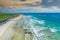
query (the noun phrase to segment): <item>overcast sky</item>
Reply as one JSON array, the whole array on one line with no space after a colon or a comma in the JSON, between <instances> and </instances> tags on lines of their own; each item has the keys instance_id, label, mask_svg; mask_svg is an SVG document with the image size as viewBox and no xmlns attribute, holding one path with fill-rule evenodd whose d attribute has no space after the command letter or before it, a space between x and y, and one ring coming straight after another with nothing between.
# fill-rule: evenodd
<instances>
[{"instance_id":1,"label":"overcast sky","mask_svg":"<svg viewBox=\"0 0 60 40\"><path fill-rule=\"evenodd\" d=\"M12 13L16 12L20 13L19 12L25 13L23 12L59 12L60 10L59 6L60 8L60 0L34 0L30 1L32 0L28 1L30 0L22 2L18 0L0 0L0 11L5 12L11 12L9 13L14 12Z\"/></svg>"}]
</instances>

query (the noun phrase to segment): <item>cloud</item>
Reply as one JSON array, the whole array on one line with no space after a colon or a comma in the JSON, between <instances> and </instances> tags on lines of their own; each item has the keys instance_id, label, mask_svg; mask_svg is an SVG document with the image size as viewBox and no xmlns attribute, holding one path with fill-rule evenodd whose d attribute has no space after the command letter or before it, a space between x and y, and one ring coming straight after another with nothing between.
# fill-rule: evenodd
<instances>
[{"instance_id":1,"label":"cloud","mask_svg":"<svg viewBox=\"0 0 60 40\"><path fill-rule=\"evenodd\" d=\"M60 10L60 8L57 6L52 6L48 7L38 6L39 7L34 7L31 9L36 10L37 10L40 11L38 10L43 11L56 11Z\"/></svg>"},{"instance_id":2,"label":"cloud","mask_svg":"<svg viewBox=\"0 0 60 40\"><path fill-rule=\"evenodd\" d=\"M0 0L0 7L5 8L19 8L28 7L25 5L34 4L36 2L41 2L41 0L28 0L24 2L22 2L18 0Z\"/></svg>"},{"instance_id":3,"label":"cloud","mask_svg":"<svg viewBox=\"0 0 60 40\"><path fill-rule=\"evenodd\" d=\"M56 6L44 7L38 3L43 1L42 0L38 1L40 0L31 1L21 2L18 0L0 0L0 10L5 9L12 9L14 11L24 10L24 11L28 10L31 11L29 10L36 11L46 11L44 12L49 11L60 11L60 7L59 9L58 6ZM51 1L52 0L48 1L51 2Z\"/></svg>"}]
</instances>

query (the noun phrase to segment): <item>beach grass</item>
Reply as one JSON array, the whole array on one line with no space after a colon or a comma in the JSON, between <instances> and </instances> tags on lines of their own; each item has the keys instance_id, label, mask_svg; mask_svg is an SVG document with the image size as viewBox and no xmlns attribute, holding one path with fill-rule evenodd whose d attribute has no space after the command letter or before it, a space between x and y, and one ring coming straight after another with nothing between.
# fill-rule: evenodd
<instances>
[{"instance_id":1,"label":"beach grass","mask_svg":"<svg viewBox=\"0 0 60 40\"><path fill-rule=\"evenodd\" d=\"M0 21L1 21L11 18L18 16L18 14L11 14L1 13L0 11Z\"/></svg>"}]
</instances>

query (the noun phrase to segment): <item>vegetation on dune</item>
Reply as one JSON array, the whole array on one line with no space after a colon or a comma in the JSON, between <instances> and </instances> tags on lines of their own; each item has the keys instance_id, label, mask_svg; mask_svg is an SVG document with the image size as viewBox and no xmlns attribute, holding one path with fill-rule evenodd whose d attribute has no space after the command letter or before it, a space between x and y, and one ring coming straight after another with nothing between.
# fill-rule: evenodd
<instances>
[{"instance_id":1,"label":"vegetation on dune","mask_svg":"<svg viewBox=\"0 0 60 40\"><path fill-rule=\"evenodd\" d=\"M10 18L17 17L19 15L17 14L12 14L0 13L0 21L2 21Z\"/></svg>"}]
</instances>

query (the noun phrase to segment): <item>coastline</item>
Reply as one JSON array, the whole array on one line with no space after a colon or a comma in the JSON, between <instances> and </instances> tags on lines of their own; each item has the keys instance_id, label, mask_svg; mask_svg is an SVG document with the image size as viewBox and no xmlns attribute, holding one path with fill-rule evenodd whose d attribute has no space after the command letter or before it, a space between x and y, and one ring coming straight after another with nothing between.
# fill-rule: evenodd
<instances>
[{"instance_id":1,"label":"coastline","mask_svg":"<svg viewBox=\"0 0 60 40\"><path fill-rule=\"evenodd\" d=\"M10 34L10 37L12 33L13 35L12 31L13 29L11 28L15 27L16 23L21 19L25 17L22 15L19 16L15 18L10 19L8 22L1 26L0 27L0 40L9 40L7 39ZM8 34L9 34L9 35L8 36Z\"/></svg>"}]
</instances>

